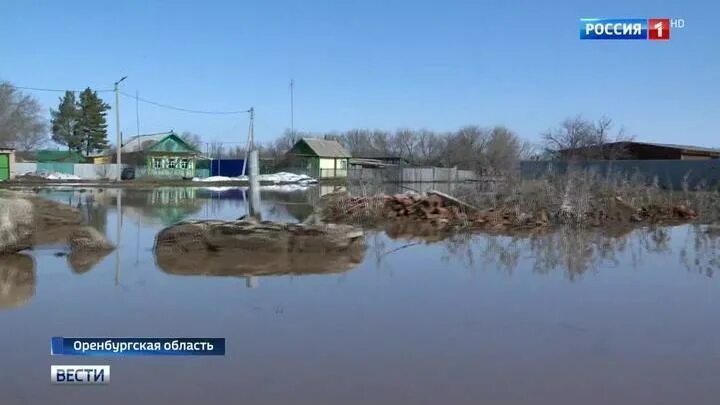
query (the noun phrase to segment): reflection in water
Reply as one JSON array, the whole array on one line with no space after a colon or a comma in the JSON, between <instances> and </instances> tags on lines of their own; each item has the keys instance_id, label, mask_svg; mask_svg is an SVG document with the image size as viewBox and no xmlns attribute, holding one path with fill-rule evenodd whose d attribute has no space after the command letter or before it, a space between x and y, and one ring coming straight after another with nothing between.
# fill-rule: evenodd
<instances>
[{"instance_id":1,"label":"reflection in water","mask_svg":"<svg viewBox=\"0 0 720 405\"><path fill-rule=\"evenodd\" d=\"M0 256L0 309L8 309L21 306L28 302L34 296L36 283L35 274L35 265L32 257L21 254Z\"/></svg>"},{"instance_id":2,"label":"reflection in water","mask_svg":"<svg viewBox=\"0 0 720 405\"><path fill-rule=\"evenodd\" d=\"M681 261L689 271L704 275L708 277L713 277L715 271L720 269L720 232L715 228L710 228L696 227L694 231L686 239L680 250L679 254Z\"/></svg>"},{"instance_id":3,"label":"reflection in water","mask_svg":"<svg viewBox=\"0 0 720 405\"><path fill-rule=\"evenodd\" d=\"M692 226L671 228L665 227L596 229L561 228L548 233L508 236L477 234L457 234L453 235L425 233L414 228L409 231L407 223L386 226L386 233L394 239L409 240L420 240L424 243L435 243L441 238L446 250L445 260L463 263L467 267L492 267L511 274L524 262L530 261L533 272L537 274L547 274L553 271L564 271L570 281L584 274L604 268L627 267L637 268L641 263L647 255L665 255L671 260L678 261L690 271L710 277L720 268L720 237L700 226ZM387 248L380 242L374 246L381 250ZM676 235L671 235L673 229L677 230ZM679 229L688 229L684 233Z\"/></svg>"},{"instance_id":4,"label":"reflection in water","mask_svg":"<svg viewBox=\"0 0 720 405\"><path fill-rule=\"evenodd\" d=\"M177 275L228 276L271 276L294 275L329 274L346 272L352 269L362 262L364 254L364 246L358 245L357 247L345 252L337 252L321 254L317 253L293 253L283 252L275 253L235 250L223 252L206 252L188 253L180 255L172 249L159 249L156 253L157 266L167 273Z\"/></svg>"},{"instance_id":5,"label":"reflection in water","mask_svg":"<svg viewBox=\"0 0 720 405\"><path fill-rule=\"evenodd\" d=\"M433 226L412 221L394 221L386 224L384 232L392 239L419 241L424 244L438 243L445 248L445 261L457 261L467 267L490 266L512 274L522 263L530 260L533 273L546 274L552 271L564 271L569 280L603 268L628 266L637 267L647 255L665 255L675 263L679 262L690 271L712 277L720 265L718 233L699 226L687 226L674 233L669 227L590 229L563 228L547 233L505 236L438 233ZM114 206L122 196L121 216L117 217L115 242L120 245L123 229L131 228L133 242L116 251L116 277L132 251L137 265L140 251L149 247L140 245L141 234L149 233L153 236L165 225L189 218L207 218L236 219L246 212L246 195L242 188L214 189L164 187L150 190L121 189L102 189L42 191L43 196L79 207L86 221L107 233L108 216L119 210ZM156 257L157 264L164 272L172 274L227 276L298 274L317 274L347 271L362 260L362 254L353 253L345 256L331 257L322 256L301 258L282 255L262 255L255 252L248 252L242 256L214 253L203 256L177 258L170 255ZM263 217L280 221L301 222L313 214L313 206L322 194L339 190L336 186L324 186L301 190L282 191L270 188L262 190ZM66 260L76 274L86 273L103 260L107 253L70 254ZM396 250L397 246L384 246L393 242L375 238L376 260L381 261L386 252ZM59 235L44 235L49 243L64 238L64 231ZM136 220L128 222L122 219L129 217Z\"/></svg>"},{"instance_id":6,"label":"reflection in water","mask_svg":"<svg viewBox=\"0 0 720 405\"><path fill-rule=\"evenodd\" d=\"M102 260L112 252L108 250L95 251L91 250L90 251L76 252L71 252L67 257L67 262L75 274L82 274L88 272ZM115 254L119 256L119 253Z\"/></svg>"},{"instance_id":7,"label":"reflection in water","mask_svg":"<svg viewBox=\"0 0 720 405\"><path fill-rule=\"evenodd\" d=\"M16 371L10 378L0 378L3 405L86 401L105 404L142 403L235 403L240 391L246 403L339 403L348 398L370 403L489 403L593 404L618 403L717 403L720 390L713 377L719 374L716 318L720 285L712 276L719 269L720 238L699 225L635 229L559 229L547 234L504 235L472 234L438 235L425 228L425 238L413 238L414 230L406 224L367 234L368 254L318 255L259 254L253 251L174 256L153 252L153 241L164 226L162 210L149 210L152 191L134 190L118 201L114 190L89 191L96 194L94 204L81 204L104 214L105 236L120 247L108 257L59 257L68 251L62 244L0 259L0 307L0 346L25 348L2 352L3 365ZM122 377L137 390L118 383L102 390L58 391L49 384L36 384L47 364L47 338L54 335L221 336L233 347L223 362L198 358L194 367L178 367L178 362L155 360L124 362ZM194 194L179 194L193 199L200 211L190 210L185 218L234 220L245 213L243 194L199 190ZM296 192L286 195L263 192L263 216L276 221L298 221L290 207L311 208L312 196ZM213 367L211 379L197 378L196 367ZM149 388L142 382L155 378L158 382ZM326 383L333 374L346 377Z\"/></svg>"}]
</instances>

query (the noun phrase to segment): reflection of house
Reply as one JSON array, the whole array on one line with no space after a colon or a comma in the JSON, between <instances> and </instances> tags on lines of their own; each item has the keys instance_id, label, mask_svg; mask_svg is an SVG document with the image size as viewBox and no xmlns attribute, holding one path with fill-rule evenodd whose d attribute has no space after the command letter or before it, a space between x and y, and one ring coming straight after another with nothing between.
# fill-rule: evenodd
<instances>
[{"instance_id":1,"label":"reflection of house","mask_svg":"<svg viewBox=\"0 0 720 405\"><path fill-rule=\"evenodd\" d=\"M291 167L299 169L314 177L322 178L347 177L347 169L351 156L340 143L334 140L329 140L310 138L301 138L287 153L288 162Z\"/></svg>"},{"instance_id":2,"label":"reflection of house","mask_svg":"<svg viewBox=\"0 0 720 405\"><path fill-rule=\"evenodd\" d=\"M641 142L613 142L602 145L578 148L566 149L559 152L563 158L582 157L598 160L695 160L717 159L720 158L720 149L685 145L668 144Z\"/></svg>"},{"instance_id":3,"label":"reflection of house","mask_svg":"<svg viewBox=\"0 0 720 405\"><path fill-rule=\"evenodd\" d=\"M14 178L15 172L15 153L14 149L4 148L0 148L0 181L7 180Z\"/></svg>"}]
</instances>

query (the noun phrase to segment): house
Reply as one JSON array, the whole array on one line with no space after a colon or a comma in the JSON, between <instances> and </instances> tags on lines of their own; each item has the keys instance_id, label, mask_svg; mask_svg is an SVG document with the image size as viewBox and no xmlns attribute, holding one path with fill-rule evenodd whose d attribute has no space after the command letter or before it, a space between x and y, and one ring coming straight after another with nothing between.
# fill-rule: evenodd
<instances>
[{"instance_id":1,"label":"house","mask_svg":"<svg viewBox=\"0 0 720 405\"><path fill-rule=\"evenodd\" d=\"M560 156L564 159L571 159L575 157L583 157L590 160L699 160L716 159L720 158L720 149L686 145L627 141L623 142L614 142L596 146L560 150Z\"/></svg>"},{"instance_id":2,"label":"house","mask_svg":"<svg viewBox=\"0 0 720 405\"><path fill-rule=\"evenodd\" d=\"M92 163L97 165L104 164L109 164L113 163L115 159L114 158L112 153L106 152L108 153L87 156L87 160Z\"/></svg>"},{"instance_id":3,"label":"house","mask_svg":"<svg viewBox=\"0 0 720 405\"><path fill-rule=\"evenodd\" d=\"M199 151L172 132L155 142L147 143L143 141L140 145L141 151L144 156L147 169L147 176L151 177L174 178L191 178L195 176L197 161L200 156Z\"/></svg>"},{"instance_id":4,"label":"house","mask_svg":"<svg viewBox=\"0 0 720 405\"><path fill-rule=\"evenodd\" d=\"M351 156L340 143L334 140L330 140L311 138L301 138L286 154L286 158L289 165L293 168L302 171L311 176L318 178L343 178L347 177L347 171Z\"/></svg>"},{"instance_id":5,"label":"house","mask_svg":"<svg viewBox=\"0 0 720 405\"><path fill-rule=\"evenodd\" d=\"M15 150L10 148L6 148L0 147L0 181L6 181L15 178Z\"/></svg>"}]
</instances>

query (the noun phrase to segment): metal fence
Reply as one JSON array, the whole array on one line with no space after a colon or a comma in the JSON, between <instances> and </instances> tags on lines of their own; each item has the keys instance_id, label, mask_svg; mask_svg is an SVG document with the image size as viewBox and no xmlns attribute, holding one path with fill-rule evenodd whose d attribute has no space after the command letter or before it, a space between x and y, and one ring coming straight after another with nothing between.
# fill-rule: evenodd
<instances>
[{"instance_id":1,"label":"metal fence","mask_svg":"<svg viewBox=\"0 0 720 405\"><path fill-rule=\"evenodd\" d=\"M40 162L38 163L30 162L15 163L15 170L17 175L21 175L31 173L59 173L75 175L83 179L91 180L104 179L114 179L116 176L116 164L87 164L65 163L58 163ZM127 165L122 165L123 168L128 167Z\"/></svg>"},{"instance_id":2,"label":"metal fence","mask_svg":"<svg viewBox=\"0 0 720 405\"><path fill-rule=\"evenodd\" d=\"M475 172L467 170L462 170L455 168L425 167L392 167L376 168L354 167L348 170L348 179L352 182L395 183L440 183L479 180L479 178Z\"/></svg>"},{"instance_id":3,"label":"metal fence","mask_svg":"<svg viewBox=\"0 0 720 405\"><path fill-rule=\"evenodd\" d=\"M681 189L686 186L692 188L714 188L720 186L720 158L711 160L628 160L606 161L590 161L582 163L571 163L560 161L525 161L520 164L521 178L526 179L534 179L553 174L563 174L575 170L586 170L596 173L605 177L618 176L639 178L648 182L657 182L661 187L676 189Z\"/></svg>"}]
</instances>

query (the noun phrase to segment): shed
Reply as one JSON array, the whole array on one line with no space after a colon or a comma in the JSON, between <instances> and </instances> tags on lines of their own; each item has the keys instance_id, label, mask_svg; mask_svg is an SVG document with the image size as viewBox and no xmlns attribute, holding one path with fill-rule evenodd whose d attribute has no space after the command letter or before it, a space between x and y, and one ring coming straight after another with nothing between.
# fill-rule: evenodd
<instances>
[{"instance_id":1,"label":"shed","mask_svg":"<svg viewBox=\"0 0 720 405\"><path fill-rule=\"evenodd\" d=\"M334 140L330 140L311 138L302 138L287 152L286 156L290 164L293 168L297 168L316 178L346 178L349 161L351 157L350 153L338 142Z\"/></svg>"},{"instance_id":2,"label":"shed","mask_svg":"<svg viewBox=\"0 0 720 405\"><path fill-rule=\"evenodd\" d=\"M178 136L171 132L160 140L149 145L143 147L147 165L147 175L151 177L174 178L191 178L195 176L196 162L201 153Z\"/></svg>"},{"instance_id":3,"label":"shed","mask_svg":"<svg viewBox=\"0 0 720 405\"><path fill-rule=\"evenodd\" d=\"M601 145L579 148L567 149L560 151L561 156L566 159L577 157L585 157L592 160L699 160L716 159L720 158L720 149L699 146L672 144L645 142L626 141L622 142L613 142Z\"/></svg>"},{"instance_id":4,"label":"shed","mask_svg":"<svg viewBox=\"0 0 720 405\"><path fill-rule=\"evenodd\" d=\"M0 181L5 181L15 178L15 150L11 148L6 148L0 147Z\"/></svg>"}]
</instances>

